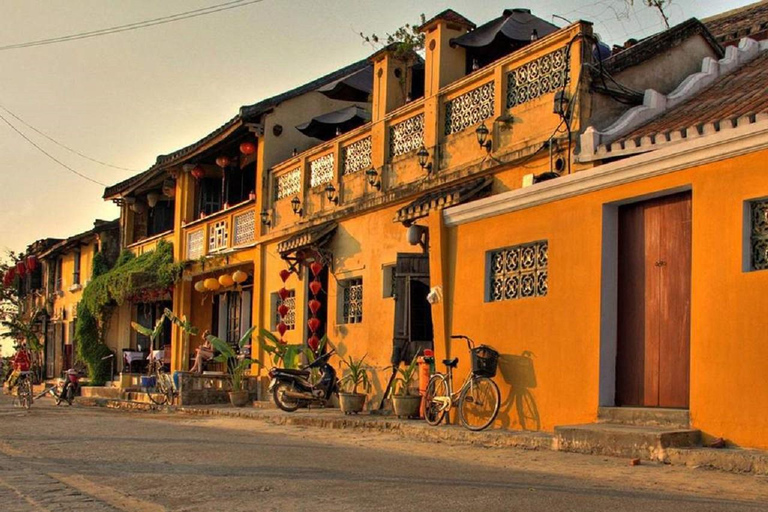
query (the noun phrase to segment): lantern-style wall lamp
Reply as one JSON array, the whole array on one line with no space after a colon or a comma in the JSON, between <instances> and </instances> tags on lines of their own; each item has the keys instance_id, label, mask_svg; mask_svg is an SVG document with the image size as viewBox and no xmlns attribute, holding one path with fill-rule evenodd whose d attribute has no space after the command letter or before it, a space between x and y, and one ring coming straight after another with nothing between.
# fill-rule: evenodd
<instances>
[{"instance_id":1,"label":"lantern-style wall lamp","mask_svg":"<svg viewBox=\"0 0 768 512\"><path fill-rule=\"evenodd\" d=\"M376 190L381 190L381 181L378 173L375 168L371 168L365 171L365 176L366 174L368 184L372 187L376 188Z\"/></svg>"},{"instance_id":2,"label":"lantern-style wall lamp","mask_svg":"<svg viewBox=\"0 0 768 512\"><path fill-rule=\"evenodd\" d=\"M266 210L263 210L260 214L261 219L261 223L265 226L269 227L272 223L270 216L270 212Z\"/></svg>"},{"instance_id":3,"label":"lantern-style wall lamp","mask_svg":"<svg viewBox=\"0 0 768 512\"><path fill-rule=\"evenodd\" d=\"M332 183L328 183L325 188L325 192L327 200L337 205L339 200L338 195L336 189Z\"/></svg>"},{"instance_id":4,"label":"lantern-style wall lamp","mask_svg":"<svg viewBox=\"0 0 768 512\"><path fill-rule=\"evenodd\" d=\"M490 154L492 147L492 140L488 138L489 130L484 122L476 128L475 132L477 139L478 143L480 147L485 149Z\"/></svg>"},{"instance_id":5,"label":"lantern-style wall lamp","mask_svg":"<svg viewBox=\"0 0 768 512\"><path fill-rule=\"evenodd\" d=\"M300 216L302 215L303 211L301 204L301 200L297 197L299 196L294 196L292 200L291 199L291 204L292 210L295 215Z\"/></svg>"},{"instance_id":6,"label":"lantern-style wall lamp","mask_svg":"<svg viewBox=\"0 0 768 512\"><path fill-rule=\"evenodd\" d=\"M428 161L430 156L429 152L423 144L422 145L417 152L417 156L420 167L430 175L433 169L433 163Z\"/></svg>"}]
</instances>

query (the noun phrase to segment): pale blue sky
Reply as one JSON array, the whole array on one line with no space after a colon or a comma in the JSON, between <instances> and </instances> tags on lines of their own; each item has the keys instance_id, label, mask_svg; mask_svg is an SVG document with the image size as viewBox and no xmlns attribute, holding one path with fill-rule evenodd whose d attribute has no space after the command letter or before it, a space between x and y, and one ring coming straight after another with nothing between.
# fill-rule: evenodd
<instances>
[{"instance_id":1,"label":"pale blue sky","mask_svg":"<svg viewBox=\"0 0 768 512\"><path fill-rule=\"evenodd\" d=\"M449 6L479 24L499 15L504 8L530 7L536 15L552 21L552 14L595 22L595 30L607 43L621 43L629 37L641 37L662 29L659 15L645 7L637 7L626 16L623 0L547 0L507 2L496 0L439 0L415 2L411 0L265 0L260 3L199 18L114 35L32 48L0 51L0 104L60 141L95 158L140 171L152 164L158 154L170 152L197 140L234 115L239 107L301 84L368 55L372 49L362 44L357 32L383 32L417 20L422 11L429 17ZM112 219L118 215L116 207L101 200L102 187L76 177L43 156L0 121L0 248L23 250L29 242L45 237L65 237L90 228L94 218ZM224 0L0 0L0 46L130 23L216 4ZM128 177L131 173L103 167L72 155L21 126L36 141L62 161L97 180L111 184ZM674 24L693 16L703 17L750 2L743 0L674 0L668 11Z\"/></svg>"}]
</instances>

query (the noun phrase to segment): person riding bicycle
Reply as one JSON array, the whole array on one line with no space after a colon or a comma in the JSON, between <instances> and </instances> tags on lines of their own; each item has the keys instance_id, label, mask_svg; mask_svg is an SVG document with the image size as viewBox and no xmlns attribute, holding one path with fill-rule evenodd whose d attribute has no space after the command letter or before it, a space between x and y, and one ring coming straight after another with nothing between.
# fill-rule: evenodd
<instances>
[{"instance_id":1,"label":"person riding bicycle","mask_svg":"<svg viewBox=\"0 0 768 512\"><path fill-rule=\"evenodd\" d=\"M13 371L8 381L8 392L10 393L13 388L16 384L22 372L29 372L31 367L31 355L24 344L22 344L17 351L17 352L12 358Z\"/></svg>"}]
</instances>

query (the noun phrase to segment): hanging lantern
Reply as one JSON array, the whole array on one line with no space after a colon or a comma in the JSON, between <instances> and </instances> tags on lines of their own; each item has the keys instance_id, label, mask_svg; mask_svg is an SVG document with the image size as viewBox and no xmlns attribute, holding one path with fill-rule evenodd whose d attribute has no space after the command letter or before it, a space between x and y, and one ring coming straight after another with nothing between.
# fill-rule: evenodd
<instances>
[{"instance_id":1,"label":"hanging lantern","mask_svg":"<svg viewBox=\"0 0 768 512\"><path fill-rule=\"evenodd\" d=\"M277 328L279 333L281 337L282 338L287 330L287 325L283 322L282 321L278 324Z\"/></svg>"},{"instance_id":2,"label":"hanging lantern","mask_svg":"<svg viewBox=\"0 0 768 512\"><path fill-rule=\"evenodd\" d=\"M219 289L220 288L220 284L218 280L214 278L208 278L204 280L204 285L207 290L211 291L215 291Z\"/></svg>"},{"instance_id":3,"label":"hanging lantern","mask_svg":"<svg viewBox=\"0 0 768 512\"><path fill-rule=\"evenodd\" d=\"M312 299L308 301L308 306L313 315L316 315L322 304L321 302L315 299Z\"/></svg>"},{"instance_id":4,"label":"hanging lantern","mask_svg":"<svg viewBox=\"0 0 768 512\"><path fill-rule=\"evenodd\" d=\"M19 261L16 266L16 270L17 274L21 277L24 277L26 273L26 266L24 262L23 261Z\"/></svg>"},{"instance_id":5,"label":"hanging lantern","mask_svg":"<svg viewBox=\"0 0 768 512\"><path fill-rule=\"evenodd\" d=\"M236 270L232 275L232 278L234 282L240 284L248 280L248 274L240 270Z\"/></svg>"},{"instance_id":6,"label":"hanging lantern","mask_svg":"<svg viewBox=\"0 0 768 512\"><path fill-rule=\"evenodd\" d=\"M317 277L322 270L323 269L323 265L318 262L314 262L310 264L310 269L314 276Z\"/></svg>"},{"instance_id":7,"label":"hanging lantern","mask_svg":"<svg viewBox=\"0 0 768 512\"><path fill-rule=\"evenodd\" d=\"M313 352L317 352L320 343L320 339L317 336L313 335L306 341L308 346Z\"/></svg>"},{"instance_id":8,"label":"hanging lantern","mask_svg":"<svg viewBox=\"0 0 768 512\"><path fill-rule=\"evenodd\" d=\"M204 281L197 281L194 286L194 289L198 292L202 293L205 292L206 288L205 287Z\"/></svg>"},{"instance_id":9,"label":"hanging lantern","mask_svg":"<svg viewBox=\"0 0 768 512\"><path fill-rule=\"evenodd\" d=\"M216 163L219 167L224 168L228 167L230 164L230 158L226 156L223 155L216 158Z\"/></svg>"},{"instance_id":10,"label":"hanging lantern","mask_svg":"<svg viewBox=\"0 0 768 512\"><path fill-rule=\"evenodd\" d=\"M322 323L320 319L313 317L308 320L308 326L311 332L314 333L319 329Z\"/></svg>"},{"instance_id":11,"label":"hanging lantern","mask_svg":"<svg viewBox=\"0 0 768 512\"><path fill-rule=\"evenodd\" d=\"M218 281L222 287L227 288L233 285L234 285L235 282L232 277L228 274L222 274L218 279Z\"/></svg>"},{"instance_id":12,"label":"hanging lantern","mask_svg":"<svg viewBox=\"0 0 768 512\"><path fill-rule=\"evenodd\" d=\"M171 198L175 197L176 189L176 184L174 180L165 180L162 185L162 193L167 197Z\"/></svg>"},{"instance_id":13,"label":"hanging lantern","mask_svg":"<svg viewBox=\"0 0 768 512\"><path fill-rule=\"evenodd\" d=\"M144 212L146 208L144 203L139 201L136 201L129 205L129 209L134 212L138 214L140 214Z\"/></svg>"},{"instance_id":14,"label":"hanging lantern","mask_svg":"<svg viewBox=\"0 0 768 512\"><path fill-rule=\"evenodd\" d=\"M256 152L256 145L252 142L243 142L239 147L241 153L245 155L250 155Z\"/></svg>"},{"instance_id":15,"label":"hanging lantern","mask_svg":"<svg viewBox=\"0 0 768 512\"><path fill-rule=\"evenodd\" d=\"M288 281L287 280L290 276L291 272L289 270L285 269L284 269L280 271L279 275L282 281L284 282Z\"/></svg>"},{"instance_id":16,"label":"hanging lantern","mask_svg":"<svg viewBox=\"0 0 768 512\"><path fill-rule=\"evenodd\" d=\"M28 272L32 272L37 268L38 264L38 260L36 256L35 255L31 255L26 258L26 265Z\"/></svg>"},{"instance_id":17,"label":"hanging lantern","mask_svg":"<svg viewBox=\"0 0 768 512\"><path fill-rule=\"evenodd\" d=\"M280 304L277 309L278 313L282 319L283 318L285 317L289 311L289 310L288 306L284 304Z\"/></svg>"},{"instance_id":18,"label":"hanging lantern","mask_svg":"<svg viewBox=\"0 0 768 512\"><path fill-rule=\"evenodd\" d=\"M154 208L157 204L160 198L160 194L156 192L151 192L147 194L146 199L147 197L147 202L150 208Z\"/></svg>"},{"instance_id":19,"label":"hanging lantern","mask_svg":"<svg viewBox=\"0 0 768 512\"><path fill-rule=\"evenodd\" d=\"M202 179L205 175L205 171L202 166L198 164L199 165L195 165L191 171L191 175L197 180L198 180Z\"/></svg>"},{"instance_id":20,"label":"hanging lantern","mask_svg":"<svg viewBox=\"0 0 768 512\"><path fill-rule=\"evenodd\" d=\"M317 296L322 289L322 284L318 281L313 281L309 283L309 287L313 295Z\"/></svg>"},{"instance_id":21,"label":"hanging lantern","mask_svg":"<svg viewBox=\"0 0 768 512\"><path fill-rule=\"evenodd\" d=\"M281 288L278 292L278 294L282 301L287 299L289 295L289 291L285 288Z\"/></svg>"}]
</instances>

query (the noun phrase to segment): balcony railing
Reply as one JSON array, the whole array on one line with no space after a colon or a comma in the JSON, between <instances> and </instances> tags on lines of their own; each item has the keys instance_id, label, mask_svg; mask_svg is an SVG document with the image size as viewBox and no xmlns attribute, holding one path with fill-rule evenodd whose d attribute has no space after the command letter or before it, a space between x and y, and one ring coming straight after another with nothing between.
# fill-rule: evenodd
<instances>
[{"instance_id":1,"label":"balcony railing","mask_svg":"<svg viewBox=\"0 0 768 512\"><path fill-rule=\"evenodd\" d=\"M173 229L141 240L127 246L127 248L137 256L139 256L147 252L155 250L159 241L163 240L173 243Z\"/></svg>"},{"instance_id":2,"label":"balcony railing","mask_svg":"<svg viewBox=\"0 0 768 512\"><path fill-rule=\"evenodd\" d=\"M185 225L183 229L184 259L192 260L229 249L247 246L255 242L256 232L257 213L255 207L255 200L252 199Z\"/></svg>"}]
</instances>

